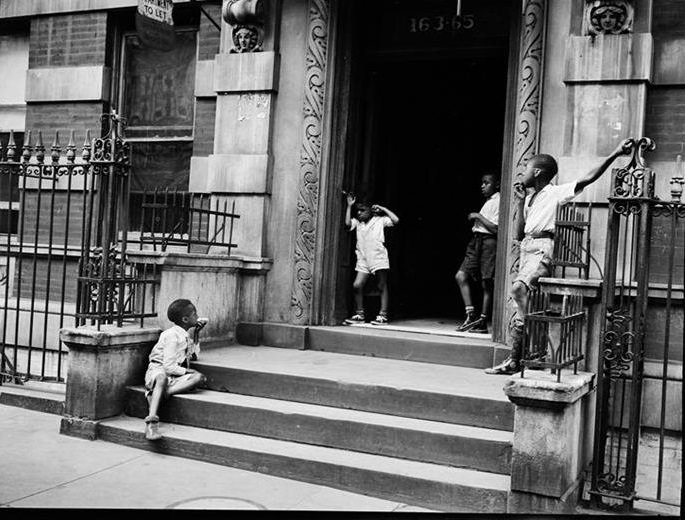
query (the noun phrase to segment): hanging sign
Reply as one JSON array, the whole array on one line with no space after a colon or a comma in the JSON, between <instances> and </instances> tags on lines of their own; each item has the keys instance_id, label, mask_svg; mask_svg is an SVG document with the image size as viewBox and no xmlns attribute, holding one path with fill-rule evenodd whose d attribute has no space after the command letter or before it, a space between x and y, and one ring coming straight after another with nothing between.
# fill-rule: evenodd
<instances>
[{"instance_id":1,"label":"hanging sign","mask_svg":"<svg viewBox=\"0 0 685 520\"><path fill-rule=\"evenodd\" d=\"M164 51L170 50L174 47L175 39L175 33L173 21L173 0L138 0L138 6L136 16L136 27L138 35L142 43L147 46L156 49Z\"/></svg>"}]
</instances>

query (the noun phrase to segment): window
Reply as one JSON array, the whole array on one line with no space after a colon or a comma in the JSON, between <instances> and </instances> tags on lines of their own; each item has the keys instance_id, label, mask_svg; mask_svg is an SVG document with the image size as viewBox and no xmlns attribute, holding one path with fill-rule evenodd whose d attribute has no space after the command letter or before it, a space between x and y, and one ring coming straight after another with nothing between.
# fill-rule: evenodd
<instances>
[{"instance_id":1,"label":"window","mask_svg":"<svg viewBox=\"0 0 685 520\"><path fill-rule=\"evenodd\" d=\"M127 122L126 135L132 147L132 191L160 188L187 190L192 150L194 106L195 67L197 50L195 30L178 30L175 48L167 52L142 47L136 34L128 34L123 37L123 58L120 97L121 111Z\"/></svg>"},{"instance_id":2,"label":"window","mask_svg":"<svg viewBox=\"0 0 685 520\"><path fill-rule=\"evenodd\" d=\"M0 82L0 148L6 153L10 130L14 130L15 154L15 159L20 160L22 150L26 115L25 92L26 73L28 69L29 55L29 36L27 30L5 34L0 34L0 70L6 78L12 78L12 81ZM18 201L18 176L2 175L0 179L0 234L17 233Z\"/></svg>"}]
</instances>

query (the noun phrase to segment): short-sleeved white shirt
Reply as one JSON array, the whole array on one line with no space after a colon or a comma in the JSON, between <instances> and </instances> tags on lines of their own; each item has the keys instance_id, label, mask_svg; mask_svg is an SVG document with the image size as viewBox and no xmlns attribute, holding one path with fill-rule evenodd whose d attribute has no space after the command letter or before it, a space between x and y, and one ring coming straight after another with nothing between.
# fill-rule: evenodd
<instances>
[{"instance_id":1,"label":"short-sleeved white shirt","mask_svg":"<svg viewBox=\"0 0 685 520\"><path fill-rule=\"evenodd\" d=\"M393 226L392 220L387 216L373 216L366 222L362 222L352 217L350 230L356 230L356 235L357 243L356 245L357 251L365 257L373 257L380 249L384 249L384 228Z\"/></svg>"},{"instance_id":2,"label":"short-sleeved white shirt","mask_svg":"<svg viewBox=\"0 0 685 520\"><path fill-rule=\"evenodd\" d=\"M496 225L498 225L500 193L496 192L488 198L482 207L479 212L482 216ZM475 220L472 231L487 234L493 234L487 230L479 220Z\"/></svg>"},{"instance_id":3,"label":"short-sleeved white shirt","mask_svg":"<svg viewBox=\"0 0 685 520\"><path fill-rule=\"evenodd\" d=\"M162 365L167 375L179 376L186 373L186 369L180 365L193 353L199 354L199 344L194 343L189 335L189 332L176 324L171 327L163 331L160 335L158 341L153 348L149 356L149 361L153 363L158 363Z\"/></svg>"},{"instance_id":4,"label":"short-sleeved white shirt","mask_svg":"<svg viewBox=\"0 0 685 520\"><path fill-rule=\"evenodd\" d=\"M580 191L576 194L576 188L577 182L574 182L557 185L548 184L538 192L536 196L530 204L533 194L527 195L524 205L524 214L525 222L524 233L527 235L545 232L554 232L556 213L556 209L559 204L564 204L574 198Z\"/></svg>"}]
</instances>

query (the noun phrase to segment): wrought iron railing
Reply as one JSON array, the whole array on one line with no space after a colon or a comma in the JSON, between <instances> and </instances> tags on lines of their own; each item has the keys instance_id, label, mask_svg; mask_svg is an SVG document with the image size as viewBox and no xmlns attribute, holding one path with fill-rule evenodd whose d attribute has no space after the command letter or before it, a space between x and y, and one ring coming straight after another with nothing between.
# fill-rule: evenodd
<instances>
[{"instance_id":1,"label":"wrought iron railing","mask_svg":"<svg viewBox=\"0 0 685 520\"><path fill-rule=\"evenodd\" d=\"M557 381L561 381L561 370L567 367L573 366L574 373L577 373L578 363L585 358L583 348L584 343L583 332L583 326L586 320L586 312L583 307L582 295L563 295L561 302L555 305L552 301L549 294L537 289L531 293L528 302L528 311L524 319L525 327L525 336L523 356L521 362L522 368L520 377L524 377L526 368L539 369L549 368L557 377Z\"/></svg>"},{"instance_id":2,"label":"wrought iron railing","mask_svg":"<svg viewBox=\"0 0 685 520\"><path fill-rule=\"evenodd\" d=\"M646 137L632 142L633 154L628 165L613 170L613 187L609 202L609 216L606 245L605 272L602 301L602 324L600 354L598 362L597 389L591 493L597 504L619 504L631 508L634 500L643 499L679 506L679 496L667 497L663 494L664 474L664 443L668 430L667 421L674 411L667 398L672 379L669 353L679 343L682 350L682 331L673 330L672 316L676 289L680 292L680 304L682 308L682 265L677 267L676 254L682 256L684 239L685 207L675 196L669 203L655 198L655 173L644 165L643 153L654 149L655 143ZM642 438L649 427L659 431L658 470L653 477L638 474L646 469L637 462ZM649 410L650 415L660 417L657 425L647 425L643 417L646 379L656 382L661 397ZM656 328L650 321L656 308L653 296L655 275L665 275L665 289L659 291L659 304L665 318ZM653 359L651 363L661 367L659 373L648 374L644 368L648 356ZM666 230L657 245L654 240L657 219ZM655 479L655 494L640 490L651 477ZM659 350L657 337L663 333L663 344ZM682 444L682 429L675 436ZM660 255L654 257L658 245ZM676 277L680 277L680 286L676 283Z\"/></svg>"},{"instance_id":3,"label":"wrought iron railing","mask_svg":"<svg viewBox=\"0 0 685 520\"><path fill-rule=\"evenodd\" d=\"M589 279L590 265L592 259L591 250L591 241L592 203L585 205L574 203L558 205L555 224L554 259L554 264L561 272L561 276L565 277L568 269L576 269L579 278Z\"/></svg>"},{"instance_id":4,"label":"wrought iron railing","mask_svg":"<svg viewBox=\"0 0 685 520\"><path fill-rule=\"evenodd\" d=\"M229 255L237 245L233 240L235 221L241 217L235 211L235 201L219 201L216 196L186 192L165 190L154 190L132 194L132 199L136 201L138 211L132 214L132 227L138 229L137 241L140 249L150 248L163 251L171 247L183 248L188 252L214 252ZM128 240L136 240L135 234L131 233Z\"/></svg>"}]
</instances>

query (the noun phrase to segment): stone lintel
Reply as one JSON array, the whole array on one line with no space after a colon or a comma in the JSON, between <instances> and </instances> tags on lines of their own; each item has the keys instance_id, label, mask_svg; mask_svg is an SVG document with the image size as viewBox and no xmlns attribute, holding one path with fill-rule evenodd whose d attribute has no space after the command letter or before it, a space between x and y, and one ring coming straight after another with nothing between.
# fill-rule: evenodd
<instances>
[{"instance_id":1,"label":"stone lintel","mask_svg":"<svg viewBox=\"0 0 685 520\"><path fill-rule=\"evenodd\" d=\"M542 291L550 294L567 295L580 295L586 298L597 299L601 298L602 284L602 279L560 278L544 277L539 279L539 284Z\"/></svg>"},{"instance_id":2,"label":"stone lintel","mask_svg":"<svg viewBox=\"0 0 685 520\"><path fill-rule=\"evenodd\" d=\"M615 81L650 81L652 72L653 39L651 33L636 33L621 35L577 36L569 36L566 53L566 68L564 76L564 83L571 83Z\"/></svg>"},{"instance_id":3,"label":"stone lintel","mask_svg":"<svg viewBox=\"0 0 685 520\"><path fill-rule=\"evenodd\" d=\"M522 378L518 373L507 380L504 387L504 391L508 398L516 404L535 407L556 409L563 406L575 403L593 389L595 374L584 372L576 374L569 370L562 370L561 382L557 382L556 375L545 371L527 370Z\"/></svg>"},{"instance_id":4,"label":"stone lintel","mask_svg":"<svg viewBox=\"0 0 685 520\"><path fill-rule=\"evenodd\" d=\"M196 64L195 89L195 97L216 97L216 92L214 89L214 60L199 60Z\"/></svg>"},{"instance_id":5,"label":"stone lintel","mask_svg":"<svg viewBox=\"0 0 685 520\"><path fill-rule=\"evenodd\" d=\"M107 101L109 97L109 86L110 68L100 65L80 66L29 69L27 73L25 98L27 102L90 101Z\"/></svg>"},{"instance_id":6,"label":"stone lintel","mask_svg":"<svg viewBox=\"0 0 685 520\"><path fill-rule=\"evenodd\" d=\"M270 270L273 262L271 259L255 257L216 255L200 253L166 252L141 250L143 251L128 251L127 254L131 261L135 263L164 266L165 270L212 272L250 271L254 274L265 273Z\"/></svg>"},{"instance_id":7,"label":"stone lintel","mask_svg":"<svg viewBox=\"0 0 685 520\"><path fill-rule=\"evenodd\" d=\"M141 328L136 325L127 325L120 327L113 325L102 325L99 331L96 327L87 326L68 328L64 328L60 330L60 339L71 348L77 347L90 348L115 347L119 346L124 347L134 344L156 341L162 329L155 327Z\"/></svg>"},{"instance_id":8,"label":"stone lintel","mask_svg":"<svg viewBox=\"0 0 685 520\"><path fill-rule=\"evenodd\" d=\"M215 57L213 90L218 93L234 93L268 91L275 91L278 79L279 55L274 52L264 52L240 53L231 54L221 53Z\"/></svg>"},{"instance_id":9,"label":"stone lintel","mask_svg":"<svg viewBox=\"0 0 685 520\"><path fill-rule=\"evenodd\" d=\"M268 154L213 154L208 157L206 174L203 183L201 178L193 177L193 173L201 174L201 169L191 173L190 184L202 187L204 192L237 193L266 194L270 192L268 179L269 167L271 159Z\"/></svg>"}]
</instances>

